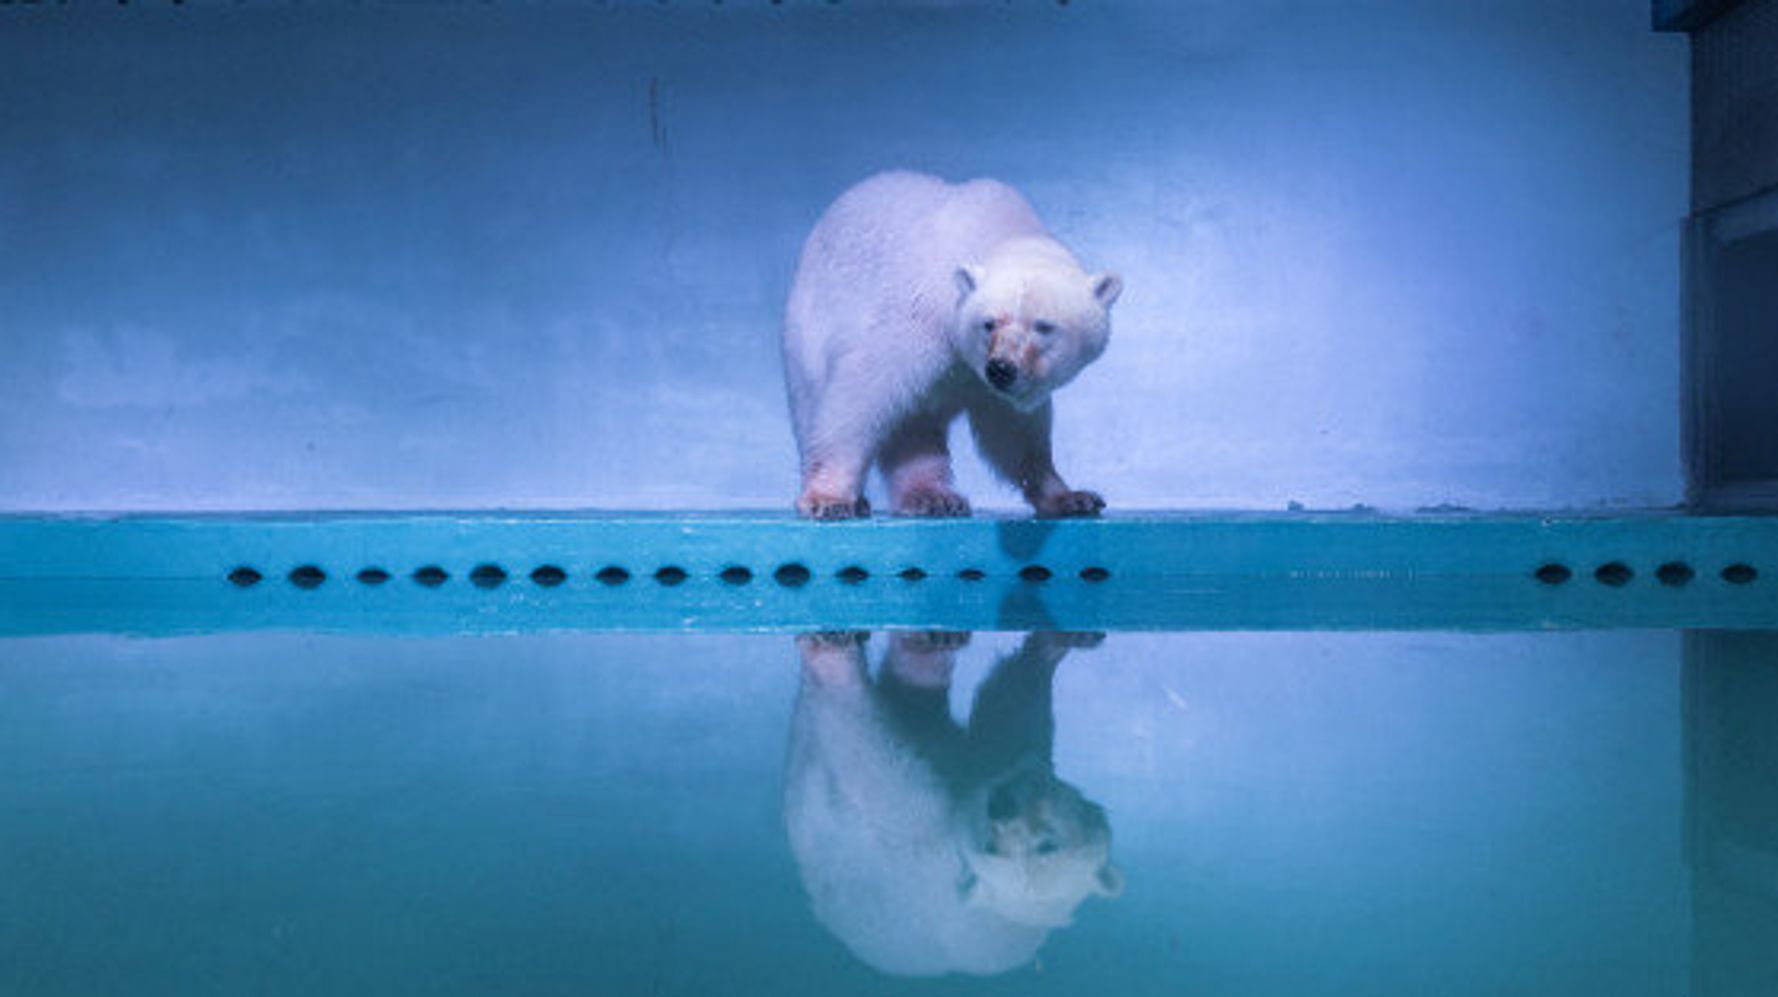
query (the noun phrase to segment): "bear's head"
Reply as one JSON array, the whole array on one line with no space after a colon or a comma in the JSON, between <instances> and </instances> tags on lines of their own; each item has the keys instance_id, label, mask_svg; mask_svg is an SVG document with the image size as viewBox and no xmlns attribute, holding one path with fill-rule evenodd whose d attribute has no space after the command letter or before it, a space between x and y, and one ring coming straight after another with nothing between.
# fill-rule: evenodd
<instances>
[{"instance_id":1,"label":"bear's head","mask_svg":"<svg viewBox=\"0 0 1778 997\"><path fill-rule=\"evenodd\" d=\"M965 364L994 391L1022 410L1035 410L1104 351L1110 331L1109 309L1122 291L1121 279L1112 273L1087 274L1061 246L1046 239L1020 239L1001 246L985 262L961 267L954 273L960 295L953 332L953 345Z\"/></svg>"},{"instance_id":2,"label":"bear's head","mask_svg":"<svg viewBox=\"0 0 1778 997\"><path fill-rule=\"evenodd\" d=\"M1123 890L1123 874L1110 860L1110 829L1104 810L1044 766L1030 763L977 793L964 805L961 850L967 867L959 888L965 903L983 906L1016 923L1049 928L1069 925L1075 908L1089 896L1116 896Z\"/></svg>"}]
</instances>

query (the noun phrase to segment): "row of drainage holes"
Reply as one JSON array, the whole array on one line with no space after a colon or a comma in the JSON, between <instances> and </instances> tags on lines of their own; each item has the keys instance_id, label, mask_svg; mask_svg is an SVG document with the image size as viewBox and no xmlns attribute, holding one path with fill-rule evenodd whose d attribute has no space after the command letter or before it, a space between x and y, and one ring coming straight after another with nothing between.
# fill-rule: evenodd
<instances>
[{"instance_id":1,"label":"row of drainage holes","mask_svg":"<svg viewBox=\"0 0 1778 997\"><path fill-rule=\"evenodd\" d=\"M1681 561L1663 563L1655 570L1655 576L1661 584L1671 587L1684 587L1696 577L1696 571L1688 564ZM1612 587L1624 587L1634 578L1635 571L1624 562L1612 561L1598 566L1592 574L1599 583ZM1758 578L1758 571L1751 565L1739 562L1723 567L1719 577L1732 584L1741 585L1750 584ZM1533 573L1537 580L1549 585L1559 585L1569 580L1574 573L1564 564L1552 562L1541 566Z\"/></svg>"},{"instance_id":2,"label":"row of drainage holes","mask_svg":"<svg viewBox=\"0 0 1778 997\"><path fill-rule=\"evenodd\" d=\"M1696 571L1683 561L1663 563L1654 573L1660 584L1680 588L1695 579ZM1634 578L1634 570L1622 562L1612 561L1597 567L1593 574L1598 583L1613 587L1624 587ZM469 573L470 582L478 588L493 589L507 582L509 575L503 568L491 563L477 566ZM303 565L289 572L289 582L301 589L315 589L326 581L327 574L315 565ZM772 576L785 587L800 587L813 579L812 571L799 563L781 565ZM567 581L567 571L555 565L543 565L530 572L531 581L542 587L556 587ZM1721 569L1720 576L1730 584L1743 585L1756 581L1759 571L1750 565L1738 562ZM1552 562L1540 566L1533 575L1544 584L1559 585L1571 579L1573 572L1563 564ZM437 566L427 566L414 571L413 580L426 587L439 587L449 580L449 573ZM689 579L689 573L675 565L659 568L652 577L663 586L675 586ZM228 580L239 587L250 587L263 579L262 574L250 566L240 566L229 573ZM607 566L593 576L604 585L615 586L629 581L632 573L621 567ZM719 572L718 578L731 585L749 584L754 576L750 568L733 565ZM371 567L357 572L357 581L375 587L393 578L385 569ZM1044 582L1053 577L1052 571L1041 565L1027 565L1017 573L1026 582ZM853 585L867 580L871 574L862 567L850 566L835 573L838 580ZM1101 582L1111 577L1108 569L1091 565L1078 573L1087 582ZM909 567L896 574L905 581L919 581L929 576L919 567ZM965 568L957 576L966 581L980 581L987 576L981 569Z\"/></svg>"},{"instance_id":3,"label":"row of drainage holes","mask_svg":"<svg viewBox=\"0 0 1778 997\"><path fill-rule=\"evenodd\" d=\"M473 568L468 576L472 584L483 589L497 588L510 578L506 570L490 562ZM287 579L299 589L316 589L328 579L326 572L316 565L301 565L290 572ZM796 588L813 580L813 572L802 564L788 563L775 570L772 577L781 585ZM568 573L557 565L542 565L528 575L535 584L549 589L567 582ZM448 581L451 575L439 566L425 566L413 572L412 579L425 587L436 588ZM265 576L250 566L236 567L226 577L232 584L244 588L258 584ZM664 566L652 574L659 584L671 587L687 581L690 574L678 566ZM630 581L632 574L622 567L608 566L593 574L598 581L611 587ZM744 566L731 566L718 573L720 580L731 585L745 585L753 580L753 572ZM360 583L374 587L390 581L393 575L380 567L367 567L354 576ZM1025 582L1044 582L1053 578L1053 572L1043 565L1029 565L1019 570L1018 577ZM858 584L872 577L866 569L851 565L836 572L836 578L847 584ZM1101 582L1110 578L1110 570L1096 565L1080 569L1079 578L1089 582ZM910 567L896 573L896 577L911 582L926 579L929 573L918 567ZM983 570L965 567L956 574L965 581L980 581L987 577Z\"/></svg>"}]
</instances>

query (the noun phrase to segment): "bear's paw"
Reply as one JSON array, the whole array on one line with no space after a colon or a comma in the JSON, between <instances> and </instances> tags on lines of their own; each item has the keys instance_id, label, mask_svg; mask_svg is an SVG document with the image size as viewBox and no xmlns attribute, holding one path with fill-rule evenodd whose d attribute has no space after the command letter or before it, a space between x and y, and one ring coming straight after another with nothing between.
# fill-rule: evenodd
<instances>
[{"instance_id":1,"label":"bear's paw","mask_svg":"<svg viewBox=\"0 0 1778 997\"><path fill-rule=\"evenodd\" d=\"M899 497L896 503L896 513L903 516L944 518L949 517L968 517L971 513L970 504L964 496L950 489L936 486L927 486L914 489Z\"/></svg>"},{"instance_id":2,"label":"bear's paw","mask_svg":"<svg viewBox=\"0 0 1778 997\"><path fill-rule=\"evenodd\" d=\"M1096 516L1105 508L1105 502L1101 496L1094 492L1085 490L1074 490L1047 496L1036 503L1036 514L1042 518L1071 518Z\"/></svg>"}]
</instances>

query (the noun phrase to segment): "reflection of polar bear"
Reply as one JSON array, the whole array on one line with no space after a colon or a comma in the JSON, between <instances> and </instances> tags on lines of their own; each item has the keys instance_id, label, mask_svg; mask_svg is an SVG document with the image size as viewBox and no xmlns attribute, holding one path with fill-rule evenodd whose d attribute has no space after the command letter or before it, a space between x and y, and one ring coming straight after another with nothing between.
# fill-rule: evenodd
<instances>
[{"instance_id":1,"label":"reflection of polar bear","mask_svg":"<svg viewBox=\"0 0 1778 997\"><path fill-rule=\"evenodd\" d=\"M1102 353L1109 335L1109 310L1123 286L1115 275L1087 273L1065 247L1049 236L1029 204L1013 188L989 179L954 185L916 172L888 172L869 178L844 193L822 216L805 243L788 301L783 332L783 360L803 475L798 510L814 518L847 518L868 512L860 489L873 462L881 467L899 515L967 516L969 504L952 486L947 437L949 425L966 411L981 454L996 472L1019 488L1040 516L1093 516L1105 503L1096 493L1069 488L1052 464L1050 396Z\"/></svg>"},{"instance_id":2,"label":"reflection of polar bear","mask_svg":"<svg viewBox=\"0 0 1778 997\"><path fill-rule=\"evenodd\" d=\"M1073 910L1088 896L1120 893L1123 876L1109 860L1110 832L1103 810L1053 774L1050 678L1069 647L1095 639L1061 634L1030 634L1018 652L1002 660L977 694L967 731L949 718L947 692L954 651L962 636L897 634L875 682L868 673L860 634L799 637L804 670L787 765L785 812L788 834L815 916L861 959L882 972L900 975L1004 972L1031 960L1051 929L1069 924Z\"/></svg>"}]
</instances>

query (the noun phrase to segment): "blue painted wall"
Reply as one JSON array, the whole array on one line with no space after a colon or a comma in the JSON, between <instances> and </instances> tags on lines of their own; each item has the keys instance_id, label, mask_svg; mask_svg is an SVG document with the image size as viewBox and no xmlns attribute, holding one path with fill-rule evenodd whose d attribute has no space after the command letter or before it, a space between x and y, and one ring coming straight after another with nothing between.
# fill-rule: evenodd
<instances>
[{"instance_id":1,"label":"blue painted wall","mask_svg":"<svg viewBox=\"0 0 1778 997\"><path fill-rule=\"evenodd\" d=\"M787 507L796 483L776 354L776 322L801 237L829 199L864 174L893 165L1015 182L1090 264L1121 269L1127 281L1110 353L1059 398L1062 470L1121 506L1596 506L1677 501L1677 223L1686 201L1685 40L1649 32L1646 2L1266 3L763 4L712 5L636 3L587 8L0 10L0 284L0 509L604 506ZM963 449L963 481L981 505L1015 506Z\"/></svg>"}]
</instances>

